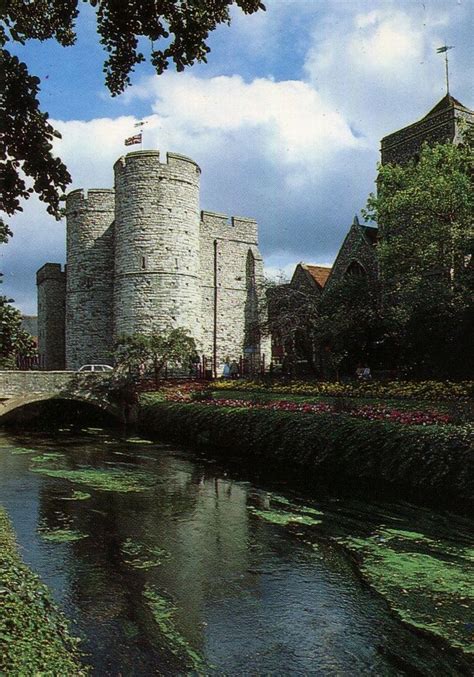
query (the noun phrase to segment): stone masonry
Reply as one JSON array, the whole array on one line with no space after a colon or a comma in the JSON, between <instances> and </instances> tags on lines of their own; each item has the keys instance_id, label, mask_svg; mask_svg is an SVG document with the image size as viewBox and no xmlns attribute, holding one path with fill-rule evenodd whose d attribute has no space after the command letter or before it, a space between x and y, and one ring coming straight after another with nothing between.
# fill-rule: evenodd
<instances>
[{"instance_id":1,"label":"stone masonry","mask_svg":"<svg viewBox=\"0 0 474 677\"><path fill-rule=\"evenodd\" d=\"M38 299L38 341L41 367L46 370L59 370L65 368L65 310L66 288L66 275L59 264L47 263L38 270L37 275Z\"/></svg>"},{"instance_id":2,"label":"stone masonry","mask_svg":"<svg viewBox=\"0 0 474 677\"><path fill-rule=\"evenodd\" d=\"M258 249L257 224L252 219L199 211L200 167L189 158L170 152L161 163L159 151L139 151L127 154L115 163L115 189L75 190L68 195L66 205L67 227L67 272L61 272L60 264L46 264L38 273L39 351L45 367L75 369L87 363L112 363L111 353L116 339L122 335L176 327L185 327L195 339L200 353L212 364L215 350L218 375L226 358L238 360L241 355L270 355L269 340L259 338L255 328L262 305L258 295L263 276L263 262ZM58 307L65 308L65 325L56 314Z\"/></svg>"}]
</instances>

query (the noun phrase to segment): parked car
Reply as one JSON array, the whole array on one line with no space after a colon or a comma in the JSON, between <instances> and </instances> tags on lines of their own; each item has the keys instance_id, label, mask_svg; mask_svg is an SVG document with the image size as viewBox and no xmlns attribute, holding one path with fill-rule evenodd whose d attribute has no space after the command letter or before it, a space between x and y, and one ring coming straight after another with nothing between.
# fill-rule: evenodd
<instances>
[{"instance_id":1,"label":"parked car","mask_svg":"<svg viewBox=\"0 0 474 677\"><path fill-rule=\"evenodd\" d=\"M81 372L104 372L113 371L113 367L109 365L103 364L87 364L89 365L84 365L80 367L78 371Z\"/></svg>"}]
</instances>

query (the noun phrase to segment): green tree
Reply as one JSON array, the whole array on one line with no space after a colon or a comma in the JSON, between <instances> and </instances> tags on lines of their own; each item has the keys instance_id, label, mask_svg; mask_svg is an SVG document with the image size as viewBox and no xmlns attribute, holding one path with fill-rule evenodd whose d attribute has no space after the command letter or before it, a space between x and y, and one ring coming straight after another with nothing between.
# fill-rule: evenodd
<instances>
[{"instance_id":1,"label":"green tree","mask_svg":"<svg viewBox=\"0 0 474 677\"><path fill-rule=\"evenodd\" d=\"M392 330L393 359L416 375L460 375L473 369L472 352L468 344L472 331L474 215L474 147L471 133L467 133L463 145L443 144L424 146L418 160L402 166L379 165L378 193L369 197L366 215L378 223L381 234L378 250L382 287L383 313Z\"/></svg>"},{"instance_id":2,"label":"green tree","mask_svg":"<svg viewBox=\"0 0 474 677\"><path fill-rule=\"evenodd\" d=\"M64 164L52 152L52 141L60 134L48 123L48 114L40 110L38 95L40 88L40 79L29 73L27 66L6 47L11 43L22 44L31 39L42 40L53 39L66 48L72 46L76 40L75 23L79 13L79 0L9 0L0 3L0 127L2 134L0 142L0 165L2 188L0 210L10 216L21 209L20 200L27 199L34 191L45 204L49 213L59 219L61 215L60 199L71 178ZM207 44L209 33L222 23L230 23L230 6L235 3L244 13L252 13L265 8L259 0L214 0L210 2L191 0L83 0L95 8L98 34L107 56L103 67L106 85L113 96L120 94L130 82L130 74L146 57L139 45L139 38L146 38L151 45L149 59L159 75L172 63L179 72L197 62L205 62L210 49ZM0 238L11 234L3 220L0 224ZM31 186L24 178L31 178Z\"/></svg>"},{"instance_id":3,"label":"green tree","mask_svg":"<svg viewBox=\"0 0 474 677\"><path fill-rule=\"evenodd\" d=\"M161 373L166 365L188 366L189 361L196 350L196 345L194 340L184 328L170 328L163 331L154 330L148 334L137 333L129 336L123 336L117 343L114 355L118 367L133 372L138 372L149 369L153 370L156 386L158 384Z\"/></svg>"},{"instance_id":4,"label":"green tree","mask_svg":"<svg viewBox=\"0 0 474 677\"><path fill-rule=\"evenodd\" d=\"M308 287L291 285L285 276L281 274L277 280L266 279L259 294L261 308L259 312L259 330L262 335L272 337L273 344L281 347L286 356L286 362L291 367L299 360L305 360L310 367L314 369L314 342L313 331L319 315L319 307L320 297L313 289Z\"/></svg>"},{"instance_id":5,"label":"green tree","mask_svg":"<svg viewBox=\"0 0 474 677\"><path fill-rule=\"evenodd\" d=\"M33 357L36 353L36 348L33 339L30 334L21 327L21 313L10 304L11 300L4 296L0 296L0 369L15 369L17 357Z\"/></svg>"},{"instance_id":6,"label":"green tree","mask_svg":"<svg viewBox=\"0 0 474 677\"><path fill-rule=\"evenodd\" d=\"M329 284L322 296L316 321L313 328L313 338L320 362L320 370L338 379L342 373L353 376L358 363L373 367L380 367L381 353L383 349L387 331L381 312L379 286L378 281L368 276L348 275Z\"/></svg>"}]
</instances>

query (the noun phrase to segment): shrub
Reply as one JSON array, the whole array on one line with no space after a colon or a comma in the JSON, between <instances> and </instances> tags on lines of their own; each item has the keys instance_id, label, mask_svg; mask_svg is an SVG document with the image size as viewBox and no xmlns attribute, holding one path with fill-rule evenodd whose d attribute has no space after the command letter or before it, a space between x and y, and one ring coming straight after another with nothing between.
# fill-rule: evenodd
<instances>
[{"instance_id":1,"label":"shrub","mask_svg":"<svg viewBox=\"0 0 474 677\"><path fill-rule=\"evenodd\" d=\"M230 408L187 404L164 403L142 407L140 422L150 431L180 442L221 451L249 459L253 464L279 467L287 473L296 472L305 476L322 479L327 483L353 484L366 486L369 491L376 492L383 486L394 487L401 496L421 499L428 496L454 506L474 505L473 461L472 446L473 426L405 426L380 420L368 421L345 414L323 413L313 417L300 412L277 411L257 408Z\"/></svg>"}]
</instances>

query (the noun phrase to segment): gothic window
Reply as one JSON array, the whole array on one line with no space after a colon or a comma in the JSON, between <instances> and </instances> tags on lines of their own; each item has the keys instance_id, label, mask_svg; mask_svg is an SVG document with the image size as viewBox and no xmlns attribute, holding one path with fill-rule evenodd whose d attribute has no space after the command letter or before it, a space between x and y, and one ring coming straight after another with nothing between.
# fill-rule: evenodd
<instances>
[{"instance_id":1,"label":"gothic window","mask_svg":"<svg viewBox=\"0 0 474 677\"><path fill-rule=\"evenodd\" d=\"M366 277L367 274L365 268L357 261L352 261L347 268L345 273L345 277L354 276L352 277L357 277L361 278Z\"/></svg>"},{"instance_id":2,"label":"gothic window","mask_svg":"<svg viewBox=\"0 0 474 677\"><path fill-rule=\"evenodd\" d=\"M249 250L247 255L246 270L246 285L248 290L254 291L256 287L255 270L255 260L253 254L251 250Z\"/></svg>"}]
</instances>

